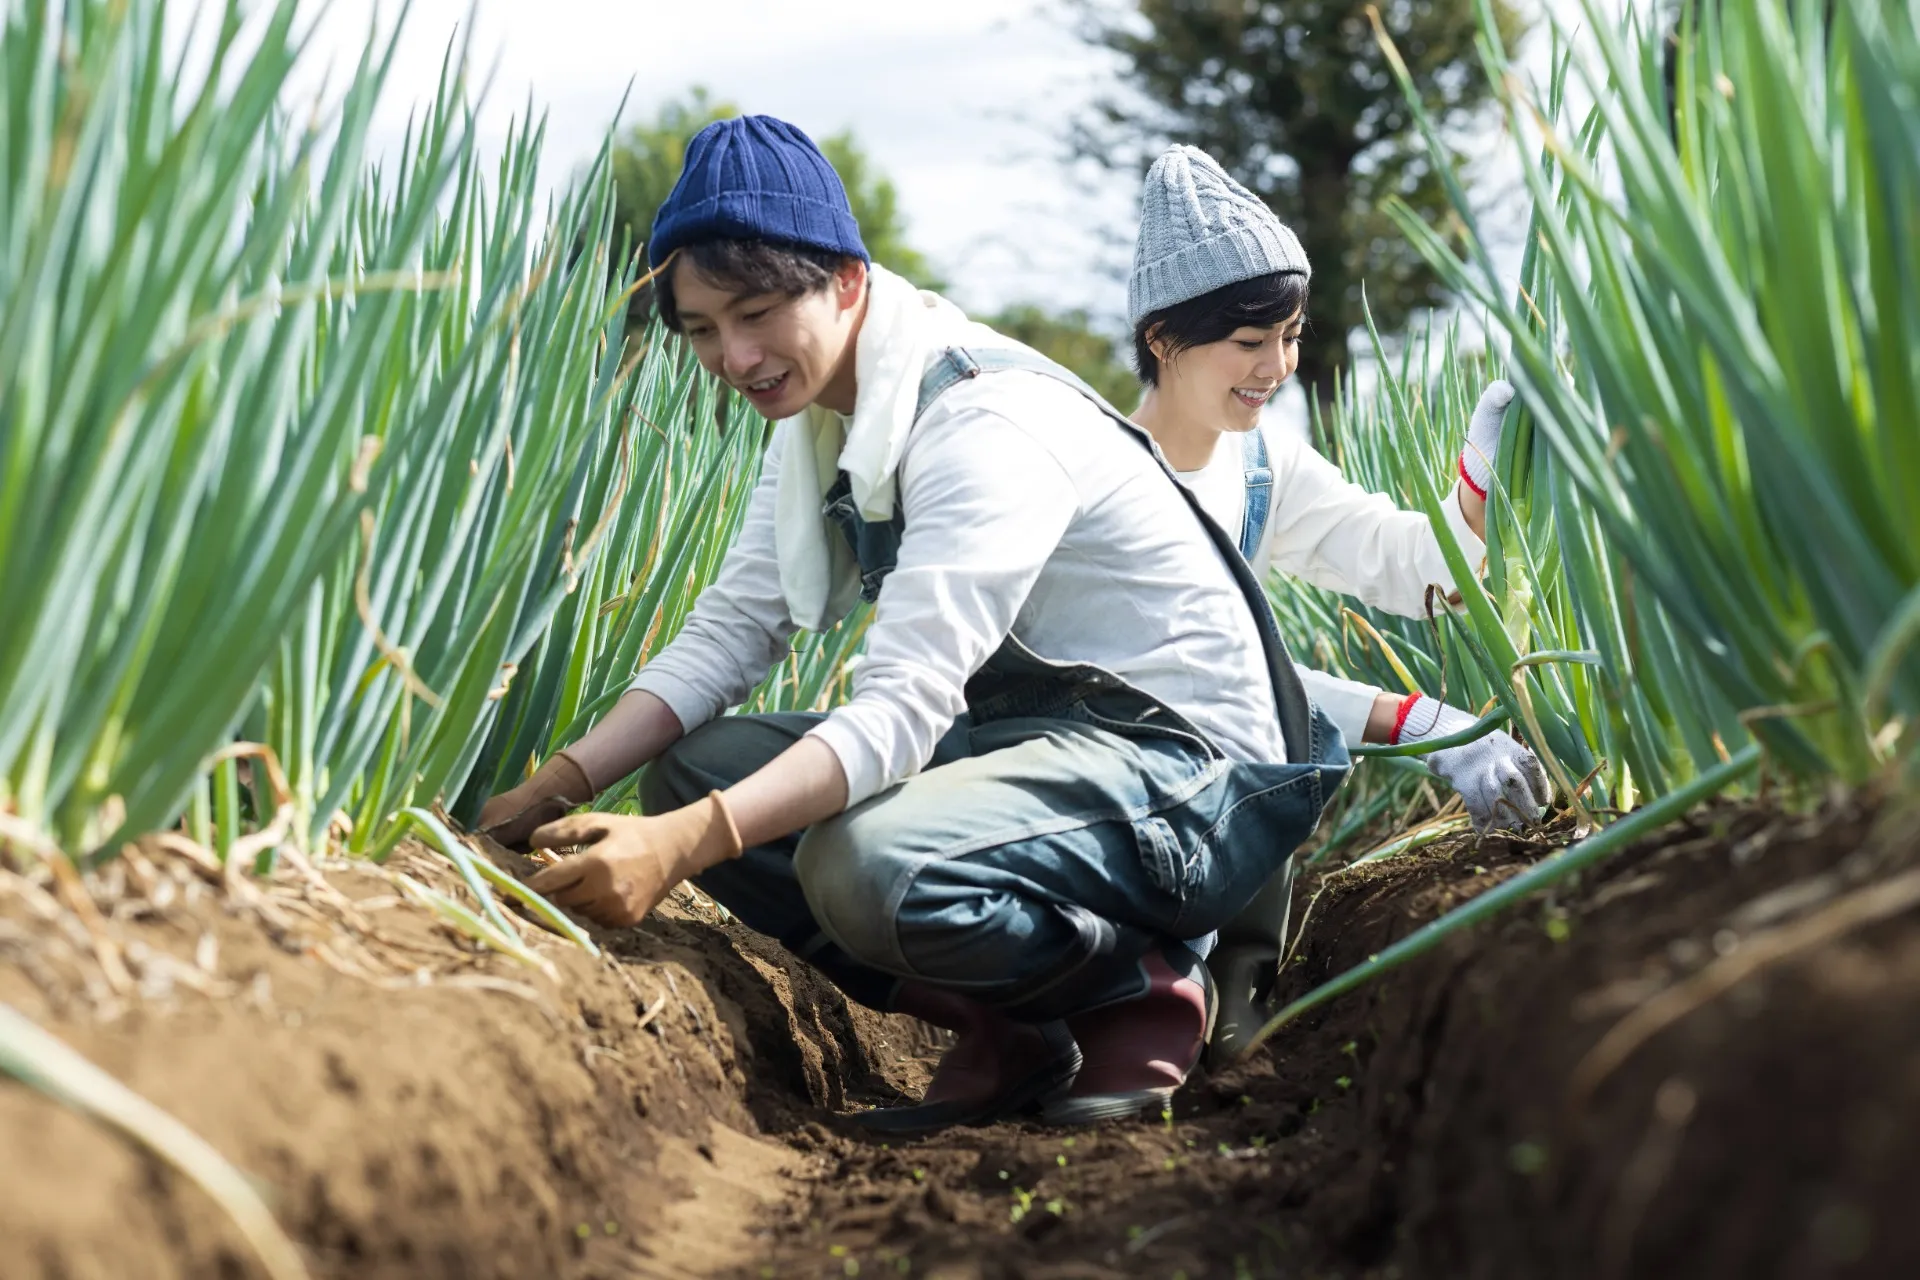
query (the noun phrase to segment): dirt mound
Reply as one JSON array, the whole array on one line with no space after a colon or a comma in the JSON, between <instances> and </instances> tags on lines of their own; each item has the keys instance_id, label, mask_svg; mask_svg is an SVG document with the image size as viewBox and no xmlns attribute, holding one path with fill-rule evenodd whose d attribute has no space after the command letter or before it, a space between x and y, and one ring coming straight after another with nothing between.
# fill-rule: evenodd
<instances>
[{"instance_id":1,"label":"dirt mound","mask_svg":"<svg viewBox=\"0 0 1920 1280\"><path fill-rule=\"evenodd\" d=\"M1167 1120L1066 1133L1013 1124L891 1145L867 1138L836 1112L917 1095L939 1039L922 1026L854 1008L808 970L692 896L612 943L605 961L525 930L552 977L476 949L398 898L385 871L336 867L319 883L283 875L262 904L178 863L134 864L100 894L141 996L113 990L92 938L13 878L0 877L0 999L15 1004L202 1134L262 1184L319 1276L805 1277L904 1274L971 1280L1113 1277L1878 1277L1920 1274L1920 1219L1908 1209L1920 1166L1920 811L1848 799L1806 818L1749 805L1706 809L1548 899L1439 950L1287 1029L1248 1063L1188 1088ZM121 1140L18 1086L0 1084L0 1278L250 1276L256 1266L200 1192ZM1553 841L1461 839L1302 886L1303 937L1284 980L1295 996L1533 862ZM461 890L446 865L413 853L397 869L452 896Z\"/></svg>"},{"instance_id":2,"label":"dirt mound","mask_svg":"<svg viewBox=\"0 0 1920 1280\"><path fill-rule=\"evenodd\" d=\"M823 1129L801 1137L816 1162L812 1196L787 1210L771 1261L740 1275L816 1276L882 1273L1033 1280L1128 1276L1573 1277L1884 1277L1920 1275L1920 1222L1910 1210L1920 1154L1920 901L1908 901L1920 861L1920 815L1840 802L1809 820L1732 806L1709 810L1630 851L1560 895L1427 957L1288 1029L1249 1063L1188 1089L1168 1123L1113 1126L1075 1136L1008 1124L891 1149ZM1528 864L1553 845L1495 837L1455 842L1330 878L1310 914L1286 984L1296 996ZM1587 1098L1569 1098L1569 1083L1610 1031L1611 1064ZM1672 1024L1626 1041L1635 1011L1673 1014Z\"/></svg>"},{"instance_id":3,"label":"dirt mound","mask_svg":"<svg viewBox=\"0 0 1920 1280\"><path fill-rule=\"evenodd\" d=\"M187 860L139 862L134 887L123 870L95 888L117 918L104 923L140 992L114 993L94 940L17 875L0 888L0 996L186 1124L268 1189L270 1203L320 1275L371 1277L689 1276L757 1254L749 1228L797 1162L784 1147L747 1136L805 1105L845 1106L847 1080L867 1100L884 1100L920 1083L911 1073L890 1079L863 1056L869 1047L914 1034L915 1024L854 1014L835 993L710 911L682 904L618 942L619 964L607 964L551 936L525 931L552 976L475 948L396 895L385 872L361 864L331 867L321 887L285 874L270 894L234 896ZM258 1274L238 1234L198 1189L123 1139L3 1078L0 1082L0 1277L155 1279ZM450 867L418 853L395 863L410 879L458 894Z\"/></svg>"}]
</instances>

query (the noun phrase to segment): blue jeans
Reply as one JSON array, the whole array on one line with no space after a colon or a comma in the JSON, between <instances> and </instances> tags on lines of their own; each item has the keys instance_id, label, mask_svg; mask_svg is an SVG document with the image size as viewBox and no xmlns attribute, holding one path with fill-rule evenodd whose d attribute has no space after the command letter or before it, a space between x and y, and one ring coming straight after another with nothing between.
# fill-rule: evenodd
<instances>
[{"instance_id":1,"label":"blue jeans","mask_svg":"<svg viewBox=\"0 0 1920 1280\"><path fill-rule=\"evenodd\" d=\"M1202 937L1226 923L1282 866L1314 826L1324 800L1346 775L1336 730L1316 713L1312 726L1327 763L1264 766L1229 762L1199 736L1171 729L1143 733L1076 702L1050 715L957 720L922 773L832 818L707 871L696 883L746 924L813 963L855 1000L885 1010L902 979L958 990L1028 1021L1062 1017L1135 996L1145 987L1140 958L1167 941ZM791 713L720 718L692 732L653 764L641 781L646 810L660 813L747 777L801 738L822 716Z\"/></svg>"}]
</instances>

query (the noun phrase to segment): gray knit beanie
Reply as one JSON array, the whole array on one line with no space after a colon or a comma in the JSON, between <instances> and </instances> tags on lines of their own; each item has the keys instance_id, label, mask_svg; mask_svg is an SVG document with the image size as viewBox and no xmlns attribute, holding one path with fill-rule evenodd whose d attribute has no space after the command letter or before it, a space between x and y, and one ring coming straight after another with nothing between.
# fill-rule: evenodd
<instances>
[{"instance_id":1,"label":"gray knit beanie","mask_svg":"<svg viewBox=\"0 0 1920 1280\"><path fill-rule=\"evenodd\" d=\"M1282 271L1296 271L1310 278L1309 261L1295 234L1256 196L1233 179L1204 150L1176 144L1153 164L1145 180L1141 221L1128 293L1129 324L1137 327L1148 314L1234 283Z\"/></svg>"}]
</instances>

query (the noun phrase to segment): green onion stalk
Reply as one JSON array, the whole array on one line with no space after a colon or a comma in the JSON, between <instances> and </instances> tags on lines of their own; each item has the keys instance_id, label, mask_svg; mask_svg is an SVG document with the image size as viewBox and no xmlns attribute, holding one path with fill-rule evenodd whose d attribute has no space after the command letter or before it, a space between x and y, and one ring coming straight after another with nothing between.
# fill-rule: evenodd
<instances>
[{"instance_id":1,"label":"green onion stalk","mask_svg":"<svg viewBox=\"0 0 1920 1280\"><path fill-rule=\"evenodd\" d=\"M712 582L744 519L771 426L740 397L698 371L678 340L655 324L634 337L640 355L634 420L619 467L626 497L612 509L603 549L519 667L499 718L480 751L480 764L455 812L470 821L487 796L517 783L551 753L578 739L630 688L634 674L678 633L701 591ZM825 710L845 697L851 658L863 640L869 614L863 609L825 634L797 636L791 652L743 703L742 711ZM600 800L602 808L632 808L633 779L617 782Z\"/></svg>"},{"instance_id":2,"label":"green onion stalk","mask_svg":"<svg viewBox=\"0 0 1920 1280\"><path fill-rule=\"evenodd\" d=\"M302 50L295 0L282 0L245 19L237 2L212 15L206 74L188 78L168 55L158 0L9 5L0 34L0 113L8 122L0 166L0 614L0 803L74 852L112 851L122 838L168 825L187 806L212 756L232 740L321 575L351 555L363 517L415 454L404 446L362 455L370 410L431 376L418 345L402 341L409 317L440 304L459 278L422 269L443 199L472 143L470 118L450 112L437 121L405 187L390 192L377 237L359 226L368 127L398 38L369 39L339 102L290 112L289 76Z\"/></svg>"},{"instance_id":3,"label":"green onion stalk","mask_svg":"<svg viewBox=\"0 0 1920 1280\"><path fill-rule=\"evenodd\" d=\"M1716 752L1736 745L1694 698L1706 690L1764 745L1770 766L1801 776L1863 780L1914 748L1907 724L1920 709L1920 658L1905 620L1920 576L1920 300L1920 12L1895 0L1828 6L1773 0L1683 12L1668 98L1665 35L1632 10L1619 27L1584 0L1592 54L1575 62L1595 105L1585 124L1571 128L1515 72L1482 5L1481 59L1502 100L1536 210L1530 246L1542 290L1523 298L1502 289L1465 192L1446 174L1462 234L1458 249L1399 204L1395 221L1510 346L1509 367L1535 431L1566 477L1553 497L1611 552L1609 571L1637 620L1612 635L1658 677L1646 683L1693 745L1711 725ZM1603 565L1588 554L1582 573L1597 579ZM1436 158L1442 140L1419 112Z\"/></svg>"}]
</instances>

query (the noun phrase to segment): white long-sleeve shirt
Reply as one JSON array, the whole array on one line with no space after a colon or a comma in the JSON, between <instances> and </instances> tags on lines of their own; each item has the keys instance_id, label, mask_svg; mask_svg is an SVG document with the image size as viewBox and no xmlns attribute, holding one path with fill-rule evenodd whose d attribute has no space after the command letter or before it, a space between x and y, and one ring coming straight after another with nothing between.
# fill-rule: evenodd
<instances>
[{"instance_id":1,"label":"white long-sleeve shirt","mask_svg":"<svg viewBox=\"0 0 1920 1280\"><path fill-rule=\"evenodd\" d=\"M1426 588L1431 583L1451 593L1456 587L1433 529L1424 513L1403 511L1384 495L1371 493L1348 479L1301 438L1263 423L1273 480L1267 524L1252 566L1263 583L1275 569L1315 585L1354 596L1375 607L1403 616L1424 617ZM1244 526L1246 489L1242 443L1237 436L1223 434L1207 467L1180 474L1212 517L1237 541ZM1359 745L1380 688L1341 678L1295 663L1309 694L1339 727L1348 746ZM1485 545L1466 522L1455 497L1443 503L1443 515L1470 565L1485 555Z\"/></svg>"},{"instance_id":2,"label":"white long-sleeve shirt","mask_svg":"<svg viewBox=\"0 0 1920 1280\"><path fill-rule=\"evenodd\" d=\"M812 732L834 751L847 776L851 805L919 771L964 704L964 684L1010 633L1048 660L1094 663L1156 697L1197 725L1233 760L1279 762L1287 758L1255 620L1228 567L1181 494L1142 444L1073 389L1043 375L1010 370L983 375L948 390L912 428L898 472L905 529L896 567L883 586L849 700ZM675 640L639 672L632 686L659 695L689 731L738 703L786 651L795 628L782 593L775 546L775 494L789 423L776 432L740 536Z\"/></svg>"}]
</instances>

